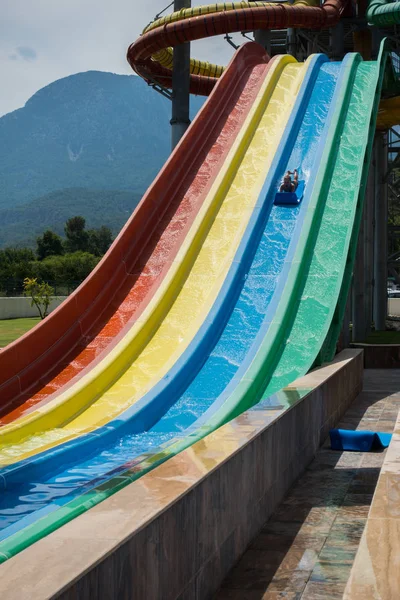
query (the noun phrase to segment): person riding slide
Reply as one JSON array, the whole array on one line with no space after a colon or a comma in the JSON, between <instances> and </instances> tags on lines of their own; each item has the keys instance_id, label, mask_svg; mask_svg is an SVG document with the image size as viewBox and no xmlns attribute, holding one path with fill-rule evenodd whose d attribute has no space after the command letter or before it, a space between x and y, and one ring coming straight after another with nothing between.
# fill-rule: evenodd
<instances>
[{"instance_id":1,"label":"person riding slide","mask_svg":"<svg viewBox=\"0 0 400 600\"><path fill-rule=\"evenodd\" d=\"M284 176L282 183L279 190L281 192L295 192L298 186L298 172L296 168L292 173L292 172L288 170ZM294 177L292 182L291 175L292 175L293 173Z\"/></svg>"}]
</instances>

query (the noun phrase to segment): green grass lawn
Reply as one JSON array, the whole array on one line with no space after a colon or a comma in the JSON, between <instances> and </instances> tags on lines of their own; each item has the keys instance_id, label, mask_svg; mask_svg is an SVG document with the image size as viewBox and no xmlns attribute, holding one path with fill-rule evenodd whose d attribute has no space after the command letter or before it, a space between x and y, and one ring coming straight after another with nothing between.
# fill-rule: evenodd
<instances>
[{"instance_id":1,"label":"green grass lawn","mask_svg":"<svg viewBox=\"0 0 400 600\"><path fill-rule=\"evenodd\" d=\"M371 344L400 344L400 331L377 331L371 333L366 340L366 343Z\"/></svg>"},{"instance_id":2,"label":"green grass lawn","mask_svg":"<svg viewBox=\"0 0 400 600\"><path fill-rule=\"evenodd\" d=\"M5 346L21 336L22 335L29 330L40 321L40 318L34 318L24 318L14 319L0 320L0 348Z\"/></svg>"}]
</instances>

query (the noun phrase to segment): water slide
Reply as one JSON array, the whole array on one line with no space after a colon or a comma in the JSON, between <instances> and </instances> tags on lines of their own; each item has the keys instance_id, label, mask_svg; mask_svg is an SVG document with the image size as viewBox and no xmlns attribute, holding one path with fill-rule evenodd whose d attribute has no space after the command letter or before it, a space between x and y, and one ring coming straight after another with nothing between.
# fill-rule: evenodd
<instances>
[{"instance_id":1,"label":"water slide","mask_svg":"<svg viewBox=\"0 0 400 600\"><path fill-rule=\"evenodd\" d=\"M118 420L120 413L144 394L154 378L159 380L176 359L170 346L176 345L176 356L180 355L208 314L230 267L250 218L255 218L260 211L258 204L260 192L308 66L296 63L291 57L278 57L267 64L259 59L260 50L252 43L237 55L258 54L259 76L261 83L257 88L253 103L227 155L225 163L216 177L186 238L162 285L126 335L90 372L86 380L84 376L53 399L36 405L22 416L3 426L1 433L1 455L3 464L11 463L110 422L113 418ZM246 84L243 93L249 94L249 86L255 86L254 81ZM236 288L232 280L230 287L230 296L234 295ZM201 122L204 115L200 114L197 120ZM158 309L163 302L165 311Z\"/></svg>"},{"instance_id":2,"label":"water slide","mask_svg":"<svg viewBox=\"0 0 400 600\"><path fill-rule=\"evenodd\" d=\"M2 482L0 552L6 558L98 502L257 402L274 402L274 393L308 370L319 352L329 358L334 350L357 237L365 176L386 58L383 48L378 62L361 62L359 55L350 55L341 63L330 63L322 56L314 56L301 66L288 56L270 60L252 43L241 48L216 86L216 66L192 62L192 88L197 85L213 93L170 161L148 193L94 275L98 295L107 260L110 280L96 314L97 297L89 281L78 290L64 319L55 313L53 324L62 323L75 354L72 366L69 354L58 345L62 332L46 348L46 321L36 331L42 344L30 358L26 339L10 347L11 359L21 361L4 382L5 397L0 452ZM299 164L306 191L301 206L289 209L272 205L283 171ZM143 76L155 63L158 77L168 69L154 59L154 48L137 62L137 46L127 54ZM147 224L147 249L137 258L140 245L131 235ZM68 330L68 317L92 293L75 332L73 317ZM32 360L39 369L43 367L42 387L30 394L33 379ZM75 361L77 346L88 359L87 363ZM171 209L160 216L160 196ZM118 264L121 279L112 280ZM145 288L140 300L132 292ZM209 131L213 131L206 140L196 138ZM98 351L93 352L92 340L99 341ZM169 35L166 23L158 28ZM154 26L143 38L158 31ZM120 324L125 310L128 318Z\"/></svg>"},{"instance_id":3,"label":"water slide","mask_svg":"<svg viewBox=\"0 0 400 600\"><path fill-rule=\"evenodd\" d=\"M383 48L378 62L362 62L358 54L348 55L342 63L330 63L321 55L314 56L301 66L288 57L275 59L264 72L264 80L252 109L258 116L254 121L250 110L241 132L252 122L253 135L231 182L231 190L241 172L254 179L251 207L233 246L233 253L206 317L198 321L195 334L164 375L132 404L94 432L62 444L57 441L53 448L33 456L28 442L2 449L2 481L5 488L0 509L4 526L0 536L0 553L7 557L106 497L257 402L273 404L275 392L309 369L328 335L340 302L352 242L355 238L361 207L362 187L375 121L386 56ZM285 170L293 165L300 165L300 177L305 183L305 194L300 207L280 207L273 204L276 189ZM225 247L224 229L220 229L214 241ZM270 117L280 107L280 119ZM242 186L237 204L243 205ZM236 187L230 201L238 196Z\"/></svg>"},{"instance_id":4,"label":"water slide","mask_svg":"<svg viewBox=\"0 0 400 600\"><path fill-rule=\"evenodd\" d=\"M258 96L231 148L224 166L214 181L206 198L162 285L126 334L105 357L77 382L51 400L41 404L27 414L2 427L0 458L2 464L24 458L106 424L135 403L160 379L165 375L183 352L206 317L219 292L231 264L249 218L258 211L258 195L298 90L306 65L292 65L290 58L284 56L271 62Z\"/></svg>"}]
</instances>

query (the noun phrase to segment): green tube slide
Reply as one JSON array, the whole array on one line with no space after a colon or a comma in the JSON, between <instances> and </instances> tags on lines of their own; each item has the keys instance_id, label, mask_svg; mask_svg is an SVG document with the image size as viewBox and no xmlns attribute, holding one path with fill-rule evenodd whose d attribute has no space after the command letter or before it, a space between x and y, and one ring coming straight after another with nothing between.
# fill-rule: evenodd
<instances>
[{"instance_id":1,"label":"green tube slide","mask_svg":"<svg viewBox=\"0 0 400 600\"><path fill-rule=\"evenodd\" d=\"M369 24L381 27L393 26L400 23L400 2L388 2L388 0L372 0L368 7L366 15Z\"/></svg>"}]
</instances>

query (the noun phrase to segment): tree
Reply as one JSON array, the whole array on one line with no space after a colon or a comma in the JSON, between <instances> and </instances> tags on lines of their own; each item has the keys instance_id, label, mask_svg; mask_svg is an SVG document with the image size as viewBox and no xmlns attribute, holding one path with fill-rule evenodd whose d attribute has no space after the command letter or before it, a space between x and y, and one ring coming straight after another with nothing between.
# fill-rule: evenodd
<instances>
[{"instance_id":1,"label":"tree","mask_svg":"<svg viewBox=\"0 0 400 600\"><path fill-rule=\"evenodd\" d=\"M16 248L8 247L0 251L0 271L8 272L9 276L13 276L12 274L14 269L16 265L22 265L26 266L30 264L31 261L35 260L35 256L32 250L27 248Z\"/></svg>"},{"instance_id":2,"label":"tree","mask_svg":"<svg viewBox=\"0 0 400 600\"><path fill-rule=\"evenodd\" d=\"M77 253L66 254L62 256L52 256L48 257L42 261L36 261L32 266L34 275L37 279L54 282L58 286L66 284L79 284L89 275L99 261L99 257L93 255L85 252L75 252Z\"/></svg>"},{"instance_id":3,"label":"tree","mask_svg":"<svg viewBox=\"0 0 400 600\"><path fill-rule=\"evenodd\" d=\"M92 229L88 231L89 238L88 241L88 252L96 256L102 256L106 253L110 246L112 242L112 234L111 229L103 225L100 229Z\"/></svg>"},{"instance_id":4,"label":"tree","mask_svg":"<svg viewBox=\"0 0 400 600\"><path fill-rule=\"evenodd\" d=\"M13 295L21 293L23 289L23 279L32 275L32 265L35 259L35 256L32 250L25 248L12 248L10 247L0 251L0 287L1 291Z\"/></svg>"},{"instance_id":5,"label":"tree","mask_svg":"<svg viewBox=\"0 0 400 600\"><path fill-rule=\"evenodd\" d=\"M40 283L39 284L36 278L27 278L24 279L24 295L31 298L31 306L36 306L39 312L40 318L43 320L48 314L48 310L51 300L51 298L54 294L54 289L48 284L44 282Z\"/></svg>"},{"instance_id":6,"label":"tree","mask_svg":"<svg viewBox=\"0 0 400 600\"><path fill-rule=\"evenodd\" d=\"M65 249L67 253L71 253L79 251L86 252L88 247L89 234L85 229L86 222L83 216L76 216L67 220L64 230L66 236Z\"/></svg>"},{"instance_id":7,"label":"tree","mask_svg":"<svg viewBox=\"0 0 400 600\"><path fill-rule=\"evenodd\" d=\"M46 230L43 235L38 237L36 241L37 243L37 255L39 260L42 260L49 256L61 255L64 253L63 244L61 238L51 230Z\"/></svg>"},{"instance_id":8,"label":"tree","mask_svg":"<svg viewBox=\"0 0 400 600\"><path fill-rule=\"evenodd\" d=\"M99 257L93 256L92 254L85 252L75 252L77 253L70 254L63 257L63 274L64 280L74 282L82 282L91 272L95 267L99 261Z\"/></svg>"}]
</instances>

